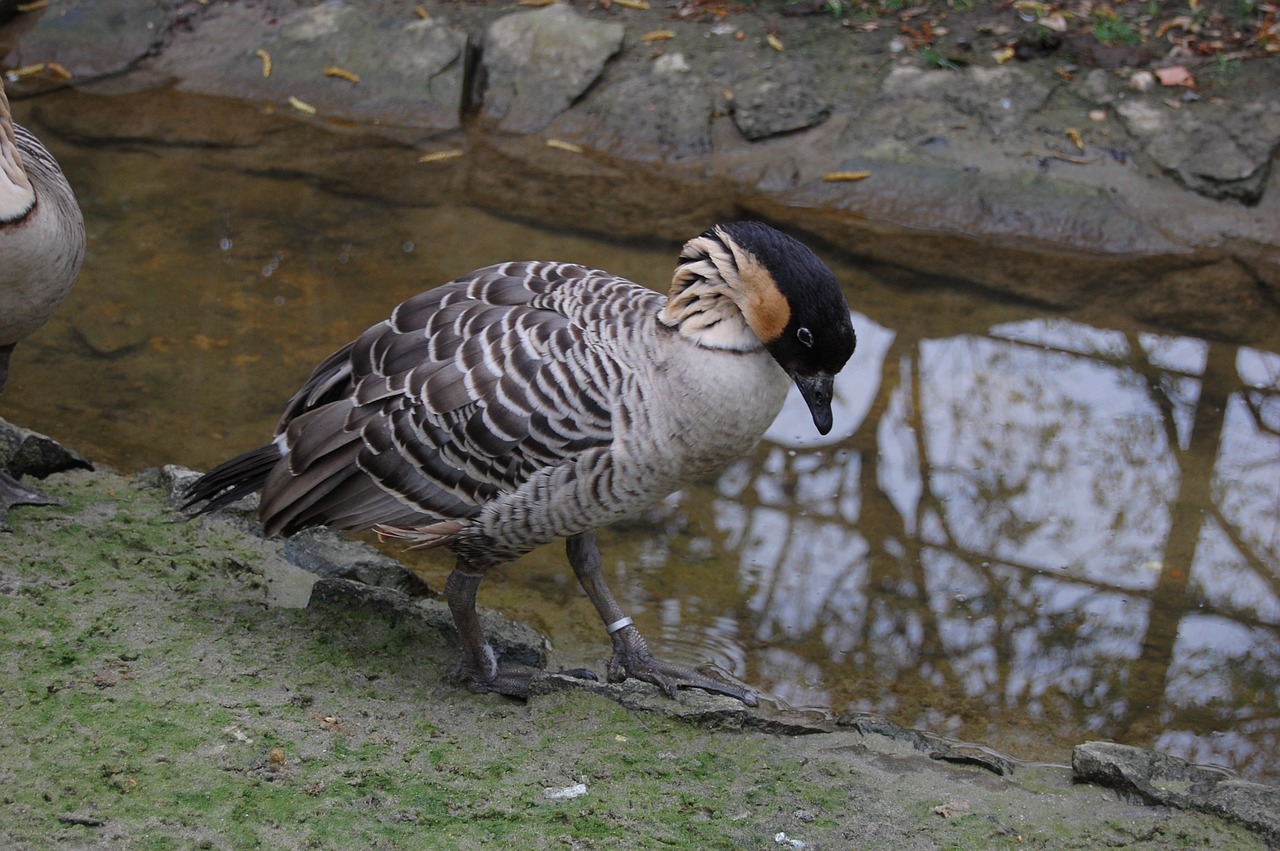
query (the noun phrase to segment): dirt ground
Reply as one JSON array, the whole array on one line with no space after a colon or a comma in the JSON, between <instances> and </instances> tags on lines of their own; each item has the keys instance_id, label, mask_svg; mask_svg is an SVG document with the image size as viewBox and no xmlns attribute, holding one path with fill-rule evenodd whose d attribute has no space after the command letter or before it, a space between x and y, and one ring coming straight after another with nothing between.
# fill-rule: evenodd
<instances>
[{"instance_id":1,"label":"dirt ground","mask_svg":"<svg viewBox=\"0 0 1280 851\"><path fill-rule=\"evenodd\" d=\"M108 473L59 473L43 483L68 505L14 510L0 560L0 694L7 715L0 733L0 844L10 848L201 848L482 847L501 840L520 847L833 848L1262 848L1265 843L1242 827L1215 816L1125 801L1111 790L1074 782L1067 767L1010 763L1003 777L980 765L932 760L908 741L847 729L798 737L747 729L733 700L685 695L673 702L640 685L603 695L555 678L526 704L449 686L445 674L458 652L441 605L383 589L375 594L317 593L316 577L287 563L282 543L252 536L235 515L186 521L170 507L168 485L158 472L131 479Z\"/></svg>"}]
</instances>

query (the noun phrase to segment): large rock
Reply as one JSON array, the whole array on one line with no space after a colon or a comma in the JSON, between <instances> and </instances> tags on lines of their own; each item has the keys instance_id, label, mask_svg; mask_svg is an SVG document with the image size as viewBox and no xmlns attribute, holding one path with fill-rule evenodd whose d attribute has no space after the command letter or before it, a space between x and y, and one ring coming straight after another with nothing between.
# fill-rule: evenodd
<instances>
[{"instance_id":1,"label":"large rock","mask_svg":"<svg viewBox=\"0 0 1280 851\"><path fill-rule=\"evenodd\" d=\"M831 106L816 90L811 66L807 63L784 63L755 74L734 86L733 121L746 138L754 140L811 127L824 121L831 113Z\"/></svg>"},{"instance_id":2,"label":"large rock","mask_svg":"<svg viewBox=\"0 0 1280 851\"><path fill-rule=\"evenodd\" d=\"M707 156L712 153L712 119L717 110L716 93L709 82L695 75L678 70L663 70L659 67L647 74L628 77L598 92L556 122L552 129L556 136L572 140L622 160L675 163Z\"/></svg>"},{"instance_id":3,"label":"large rock","mask_svg":"<svg viewBox=\"0 0 1280 851\"><path fill-rule=\"evenodd\" d=\"M79 453L63 446L48 436L14 425L0 418L0 470L6 471L16 478L26 475L43 478L54 473L77 469L92 469L91 463Z\"/></svg>"},{"instance_id":4,"label":"large rock","mask_svg":"<svg viewBox=\"0 0 1280 851\"><path fill-rule=\"evenodd\" d=\"M1272 847L1280 842L1280 789L1238 780L1222 772L1193 765L1178 758L1134 747L1105 742L1089 742L1073 748L1072 768L1075 781L1093 783L1115 789L1124 794L1137 797L1146 803L1198 810L1235 820L1262 836Z\"/></svg>"},{"instance_id":5,"label":"large rock","mask_svg":"<svg viewBox=\"0 0 1280 851\"><path fill-rule=\"evenodd\" d=\"M1127 130L1146 144L1147 153L1161 169L1186 187L1211 198L1234 199L1253 205L1261 199L1270 175L1272 159L1280 148L1280 95L1273 93L1272 97L1241 104L1225 102L1191 103L1174 110L1162 100L1135 98L1116 103L1116 110Z\"/></svg>"},{"instance_id":6,"label":"large rock","mask_svg":"<svg viewBox=\"0 0 1280 851\"><path fill-rule=\"evenodd\" d=\"M583 17L565 5L557 4L535 11L514 13L495 20L486 31L482 56L484 78L483 115L497 123L498 130L515 133L530 133L543 128L568 107L596 81L608 60L621 49L624 33L623 25L594 21Z\"/></svg>"},{"instance_id":7,"label":"large rock","mask_svg":"<svg viewBox=\"0 0 1280 851\"><path fill-rule=\"evenodd\" d=\"M332 1L296 13L274 25L268 10L231 6L203 23L197 35L187 36L157 62L156 68L176 78L179 90L288 104L291 97L312 107L322 116L433 131L452 131L460 127L467 36L435 21L377 19L339 0ZM358 82L324 73L330 67L356 74ZM260 50L270 58L270 75L264 74L265 61Z\"/></svg>"},{"instance_id":8,"label":"large rock","mask_svg":"<svg viewBox=\"0 0 1280 851\"><path fill-rule=\"evenodd\" d=\"M40 63L57 63L71 73L74 80L83 81L123 72L159 47L164 41L170 29L169 19L156 0L63 0L40 11L33 27L25 33L17 47L0 61L4 67L30 66Z\"/></svg>"}]
</instances>

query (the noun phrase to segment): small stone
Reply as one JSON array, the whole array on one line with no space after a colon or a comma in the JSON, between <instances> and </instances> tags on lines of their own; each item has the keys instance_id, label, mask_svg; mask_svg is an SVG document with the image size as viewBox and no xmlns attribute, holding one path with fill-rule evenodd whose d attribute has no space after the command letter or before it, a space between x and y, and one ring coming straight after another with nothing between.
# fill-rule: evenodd
<instances>
[{"instance_id":1,"label":"small stone","mask_svg":"<svg viewBox=\"0 0 1280 851\"><path fill-rule=\"evenodd\" d=\"M1147 71L1136 71L1129 79L1129 88L1134 91L1142 93L1150 91L1156 85L1156 79L1154 75Z\"/></svg>"}]
</instances>

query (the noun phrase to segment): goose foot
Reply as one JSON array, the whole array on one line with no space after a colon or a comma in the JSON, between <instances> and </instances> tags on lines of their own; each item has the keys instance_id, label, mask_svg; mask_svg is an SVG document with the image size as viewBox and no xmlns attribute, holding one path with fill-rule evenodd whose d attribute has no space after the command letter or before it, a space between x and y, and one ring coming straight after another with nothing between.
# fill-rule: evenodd
<instances>
[{"instance_id":1,"label":"goose foot","mask_svg":"<svg viewBox=\"0 0 1280 851\"><path fill-rule=\"evenodd\" d=\"M449 683L456 685L463 685L472 693L495 693L519 699L529 699L531 683L536 676L545 675L545 671L527 666L514 664L500 665L491 677L485 670L469 670L464 662L449 676ZM559 670L560 674L586 680L598 681L598 676L588 669Z\"/></svg>"},{"instance_id":2,"label":"goose foot","mask_svg":"<svg viewBox=\"0 0 1280 851\"><path fill-rule=\"evenodd\" d=\"M668 696L674 698L679 688L698 688L705 691L734 698L749 706L756 706L758 702L755 693L747 688L718 681L691 669L655 658L649 650L643 637L635 627L628 625L613 633L612 638L614 651L608 666L608 681L621 682L629 676L652 684L663 690Z\"/></svg>"},{"instance_id":3,"label":"goose foot","mask_svg":"<svg viewBox=\"0 0 1280 851\"><path fill-rule=\"evenodd\" d=\"M0 472L0 529L7 529L5 519L10 508L16 505L55 505L64 504L61 500L25 486L4 472Z\"/></svg>"},{"instance_id":4,"label":"goose foot","mask_svg":"<svg viewBox=\"0 0 1280 851\"><path fill-rule=\"evenodd\" d=\"M621 682L629 676L656 685L672 698L679 688L697 688L734 698L749 706L757 706L757 696L748 688L720 682L690 669L657 659L651 654L643 637L623 613L604 580L601 567L602 562L593 531L566 539L567 557L578 579L606 625L613 645L613 652L608 668L608 682Z\"/></svg>"}]
</instances>

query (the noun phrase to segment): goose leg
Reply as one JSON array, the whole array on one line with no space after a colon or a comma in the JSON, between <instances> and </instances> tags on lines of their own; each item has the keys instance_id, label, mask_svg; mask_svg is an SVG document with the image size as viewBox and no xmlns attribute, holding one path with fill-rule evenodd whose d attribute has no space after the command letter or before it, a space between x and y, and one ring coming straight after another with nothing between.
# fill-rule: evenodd
<instances>
[{"instance_id":1,"label":"goose leg","mask_svg":"<svg viewBox=\"0 0 1280 851\"><path fill-rule=\"evenodd\" d=\"M463 656L461 664L450 676L450 682L465 683L473 692L492 692L523 699L528 699L532 677L539 672L532 667L511 664L499 665L497 658L483 631L476 608L476 594L483 575L459 560L447 580L445 586L446 599L459 634ZM561 672L582 679L597 679L589 670L575 669Z\"/></svg>"},{"instance_id":2,"label":"goose leg","mask_svg":"<svg viewBox=\"0 0 1280 851\"><path fill-rule=\"evenodd\" d=\"M566 539L566 548L568 559L577 577L606 625L614 649L607 672L609 682L621 682L628 676L656 685L673 698L678 688L694 687L735 698L750 706L757 705L756 695L751 690L719 682L689 669L653 658L643 637L624 614L608 587L602 573L602 560L592 531Z\"/></svg>"},{"instance_id":3,"label":"goose leg","mask_svg":"<svg viewBox=\"0 0 1280 851\"><path fill-rule=\"evenodd\" d=\"M478 692L495 692L514 697L527 698L533 669L522 666L499 667L496 656L483 631L476 608L476 596L483 574L470 569L460 559L446 581L445 594L462 646L462 664L449 676L453 683L466 683L470 690Z\"/></svg>"}]
</instances>

